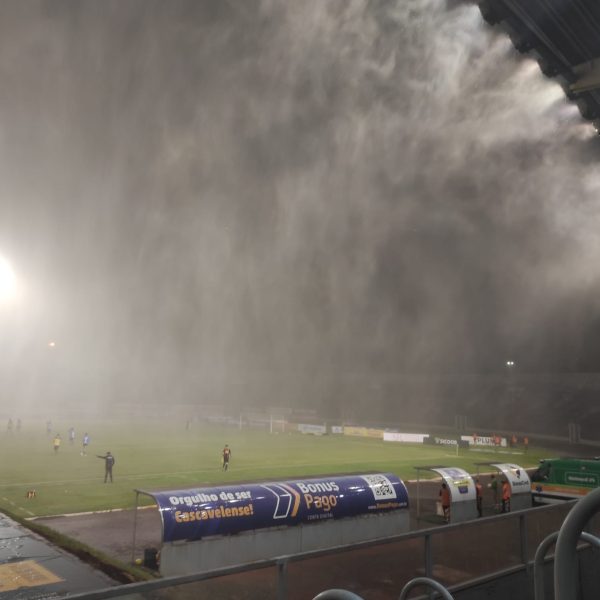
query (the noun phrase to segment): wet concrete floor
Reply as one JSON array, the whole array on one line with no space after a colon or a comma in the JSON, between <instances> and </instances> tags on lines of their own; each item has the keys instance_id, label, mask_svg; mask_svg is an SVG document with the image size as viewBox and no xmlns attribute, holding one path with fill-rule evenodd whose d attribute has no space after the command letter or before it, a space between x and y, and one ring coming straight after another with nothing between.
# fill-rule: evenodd
<instances>
[{"instance_id":1,"label":"wet concrete floor","mask_svg":"<svg viewBox=\"0 0 600 600\"><path fill-rule=\"evenodd\" d=\"M0 596L2 600L47 598L60 597L70 594L88 591L117 584L104 574L94 569L74 556L58 548L36 534L30 531L4 515L0 513Z\"/></svg>"}]
</instances>

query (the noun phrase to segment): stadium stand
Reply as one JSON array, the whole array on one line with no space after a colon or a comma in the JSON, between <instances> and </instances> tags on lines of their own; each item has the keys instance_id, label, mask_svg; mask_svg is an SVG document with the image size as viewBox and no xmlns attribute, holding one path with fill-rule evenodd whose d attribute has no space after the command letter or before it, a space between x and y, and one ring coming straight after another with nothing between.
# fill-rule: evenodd
<instances>
[{"instance_id":1,"label":"stadium stand","mask_svg":"<svg viewBox=\"0 0 600 600\"><path fill-rule=\"evenodd\" d=\"M498 25L504 29L519 52L529 54L536 58L542 72L548 77L554 78L559 82L568 98L576 103L583 118L594 122L596 129L600 130L600 4L595 0L528 0L524 2L517 0L480 0L478 4L484 19L491 25Z\"/></svg>"}]
</instances>

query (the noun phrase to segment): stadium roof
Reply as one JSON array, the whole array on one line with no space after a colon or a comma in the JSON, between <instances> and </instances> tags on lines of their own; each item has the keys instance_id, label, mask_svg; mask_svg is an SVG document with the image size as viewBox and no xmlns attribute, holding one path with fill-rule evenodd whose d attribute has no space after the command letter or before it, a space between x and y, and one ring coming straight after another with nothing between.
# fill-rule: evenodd
<instances>
[{"instance_id":1,"label":"stadium roof","mask_svg":"<svg viewBox=\"0 0 600 600\"><path fill-rule=\"evenodd\" d=\"M544 75L557 79L569 99L575 101L583 117L593 122L600 134L600 0L477 0L484 19L491 25L498 25L506 31L519 52L532 54L537 60Z\"/></svg>"}]
</instances>

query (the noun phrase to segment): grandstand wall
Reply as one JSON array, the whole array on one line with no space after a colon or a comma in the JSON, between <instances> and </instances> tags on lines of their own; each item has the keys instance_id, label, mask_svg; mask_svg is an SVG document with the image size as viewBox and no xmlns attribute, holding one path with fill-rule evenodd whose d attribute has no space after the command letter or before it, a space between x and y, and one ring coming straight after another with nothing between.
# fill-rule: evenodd
<instances>
[{"instance_id":1,"label":"grandstand wall","mask_svg":"<svg viewBox=\"0 0 600 600\"><path fill-rule=\"evenodd\" d=\"M351 425L402 428L410 426L446 429L456 429L457 415L461 416L461 430L518 433L566 438L569 434L569 423L579 424L581 438L600 443L600 414L596 409L600 394L600 373L559 374L529 374L510 371L505 373L420 375L392 374L365 375L354 373L332 377L321 374L300 377L281 375L222 383L219 393L210 398L199 395L187 398L172 398L167 403L163 397L131 398L123 399L115 396L104 404L82 402L79 396L71 402L64 400L56 412L74 418L81 416L99 418L107 417L121 419L164 418L236 425L244 424L262 428L270 427L271 420L288 423ZM15 414L16 408L4 407L5 418ZM21 417L28 417L25 404L17 411ZM48 417L55 412L50 401L47 407Z\"/></svg>"}]
</instances>

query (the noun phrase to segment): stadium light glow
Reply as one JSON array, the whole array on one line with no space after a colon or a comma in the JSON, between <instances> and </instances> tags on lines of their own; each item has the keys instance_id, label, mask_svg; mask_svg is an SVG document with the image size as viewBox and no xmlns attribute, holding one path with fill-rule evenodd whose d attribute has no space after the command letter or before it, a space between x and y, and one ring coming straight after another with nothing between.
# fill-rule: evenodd
<instances>
[{"instance_id":1,"label":"stadium light glow","mask_svg":"<svg viewBox=\"0 0 600 600\"><path fill-rule=\"evenodd\" d=\"M0 304L4 304L10 302L16 297L17 289L16 278L13 270L8 260L1 256L0 257Z\"/></svg>"}]
</instances>

